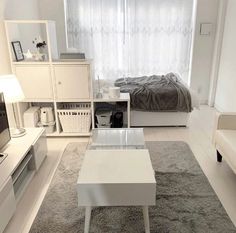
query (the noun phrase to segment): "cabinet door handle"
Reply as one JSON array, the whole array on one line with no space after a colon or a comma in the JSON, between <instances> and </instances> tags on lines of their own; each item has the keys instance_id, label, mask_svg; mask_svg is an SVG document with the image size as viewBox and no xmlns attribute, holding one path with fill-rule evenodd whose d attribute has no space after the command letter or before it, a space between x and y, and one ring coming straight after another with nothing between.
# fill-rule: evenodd
<instances>
[{"instance_id":1,"label":"cabinet door handle","mask_svg":"<svg viewBox=\"0 0 236 233\"><path fill-rule=\"evenodd\" d=\"M61 85L62 84L60 80L58 83L58 85Z\"/></svg>"}]
</instances>

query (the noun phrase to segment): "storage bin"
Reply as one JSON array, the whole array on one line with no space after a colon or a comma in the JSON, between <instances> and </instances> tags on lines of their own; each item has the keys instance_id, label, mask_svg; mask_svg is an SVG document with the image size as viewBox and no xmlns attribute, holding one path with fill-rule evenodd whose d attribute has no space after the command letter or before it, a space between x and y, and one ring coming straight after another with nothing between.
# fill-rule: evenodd
<instances>
[{"instance_id":1,"label":"storage bin","mask_svg":"<svg viewBox=\"0 0 236 233\"><path fill-rule=\"evenodd\" d=\"M96 113L97 123L100 125L109 125L111 122L112 111L108 110L97 110Z\"/></svg>"},{"instance_id":2,"label":"storage bin","mask_svg":"<svg viewBox=\"0 0 236 233\"><path fill-rule=\"evenodd\" d=\"M116 112L115 114L114 112L113 119L113 123L112 121L113 128L122 128L123 126L123 112Z\"/></svg>"},{"instance_id":3,"label":"storage bin","mask_svg":"<svg viewBox=\"0 0 236 233\"><path fill-rule=\"evenodd\" d=\"M51 122L46 124L42 124L40 121L38 124L38 127L43 127L45 130L47 135L48 134L52 134L55 130L55 122Z\"/></svg>"},{"instance_id":4,"label":"storage bin","mask_svg":"<svg viewBox=\"0 0 236 233\"><path fill-rule=\"evenodd\" d=\"M57 111L59 118L60 124L61 122L62 131L66 133L89 133L91 125L91 113L90 104L80 104L76 103L76 104L71 103L73 104L68 103L70 104L64 104L62 105L63 109L57 110Z\"/></svg>"},{"instance_id":5,"label":"storage bin","mask_svg":"<svg viewBox=\"0 0 236 233\"><path fill-rule=\"evenodd\" d=\"M111 123L107 124L98 124L97 122L96 126L97 124L97 128L111 128Z\"/></svg>"}]
</instances>

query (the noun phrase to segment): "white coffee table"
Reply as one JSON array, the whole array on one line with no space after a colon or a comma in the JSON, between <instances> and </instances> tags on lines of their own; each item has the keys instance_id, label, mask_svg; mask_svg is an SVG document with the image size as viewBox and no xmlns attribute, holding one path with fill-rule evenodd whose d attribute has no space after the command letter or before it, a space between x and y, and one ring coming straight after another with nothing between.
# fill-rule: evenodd
<instances>
[{"instance_id":1,"label":"white coffee table","mask_svg":"<svg viewBox=\"0 0 236 233\"><path fill-rule=\"evenodd\" d=\"M149 221L148 206L155 205L156 195L156 183L152 166L148 150L144 149L137 150L87 150L85 156L77 183L78 201L78 206L82 206L86 207L84 232L88 233L89 229L91 213L91 208L98 206L142 206L143 209L145 232L150 233Z\"/></svg>"}]
</instances>

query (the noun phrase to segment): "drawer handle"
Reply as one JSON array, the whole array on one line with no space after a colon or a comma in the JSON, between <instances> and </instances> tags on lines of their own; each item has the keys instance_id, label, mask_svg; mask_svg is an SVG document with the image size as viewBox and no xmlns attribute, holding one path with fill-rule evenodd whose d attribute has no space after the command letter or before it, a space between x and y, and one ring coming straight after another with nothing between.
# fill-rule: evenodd
<instances>
[{"instance_id":1,"label":"drawer handle","mask_svg":"<svg viewBox=\"0 0 236 233\"><path fill-rule=\"evenodd\" d=\"M63 84L59 81L58 84L59 85Z\"/></svg>"}]
</instances>

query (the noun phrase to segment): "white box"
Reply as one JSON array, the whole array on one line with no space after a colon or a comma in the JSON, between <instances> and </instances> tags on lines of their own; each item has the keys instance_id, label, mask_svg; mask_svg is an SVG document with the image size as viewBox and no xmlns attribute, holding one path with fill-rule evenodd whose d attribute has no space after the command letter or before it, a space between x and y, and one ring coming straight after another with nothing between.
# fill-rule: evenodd
<instances>
[{"instance_id":1,"label":"white box","mask_svg":"<svg viewBox=\"0 0 236 233\"><path fill-rule=\"evenodd\" d=\"M109 97L112 98L120 98L120 87L109 87Z\"/></svg>"},{"instance_id":2,"label":"white box","mask_svg":"<svg viewBox=\"0 0 236 233\"><path fill-rule=\"evenodd\" d=\"M23 115L24 121L24 127L37 127L37 124L39 121L40 107L30 107L29 109L24 112L24 117Z\"/></svg>"}]
</instances>

